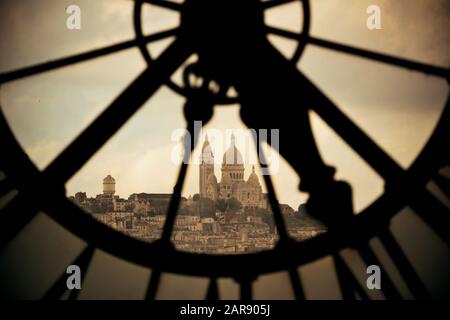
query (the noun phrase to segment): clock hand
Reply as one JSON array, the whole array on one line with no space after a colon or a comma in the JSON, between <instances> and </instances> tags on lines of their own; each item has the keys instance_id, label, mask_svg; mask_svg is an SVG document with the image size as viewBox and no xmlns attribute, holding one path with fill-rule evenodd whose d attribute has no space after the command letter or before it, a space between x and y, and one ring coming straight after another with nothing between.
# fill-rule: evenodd
<instances>
[{"instance_id":1,"label":"clock hand","mask_svg":"<svg viewBox=\"0 0 450 320\"><path fill-rule=\"evenodd\" d=\"M280 129L281 143L279 152L300 176L301 180L301 190L309 192L310 196L307 207L313 215L322 220L330 226L341 223L353 214L351 188L347 183L333 180L335 170L324 163L316 146L308 116L308 109L320 100L320 92L266 41L262 41L253 48L255 58L237 62L232 70L235 72L234 84L241 100L241 118L247 126L254 129L273 128Z\"/></svg>"}]
</instances>

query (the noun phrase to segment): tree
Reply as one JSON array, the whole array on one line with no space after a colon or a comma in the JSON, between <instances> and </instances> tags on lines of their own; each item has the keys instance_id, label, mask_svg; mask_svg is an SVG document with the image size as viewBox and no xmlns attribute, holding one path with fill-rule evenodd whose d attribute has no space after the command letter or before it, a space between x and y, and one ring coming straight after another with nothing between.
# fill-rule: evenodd
<instances>
[{"instance_id":1,"label":"tree","mask_svg":"<svg viewBox=\"0 0 450 320\"><path fill-rule=\"evenodd\" d=\"M218 199L216 202L215 206L217 210L221 212L225 212L227 208L227 204L226 200L222 199Z\"/></svg>"},{"instance_id":2,"label":"tree","mask_svg":"<svg viewBox=\"0 0 450 320\"><path fill-rule=\"evenodd\" d=\"M192 200L196 202L200 200L200 195L197 193L198 194L194 194L193 198L194 199Z\"/></svg>"},{"instance_id":3,"label":"tree","mask_svg":"<svg viewBox=\"0 0 450 320\"><path fill-rule=\"evenodd\" d=\"M216 206L216 202L208 198L201 198L199 202L200 206L200 216L203 217L213 217L215 216Z\"/></svg>"},{"instance_id":4,"label":"tree","mask_svg":"<svg viewBox=\"0 0 450 320\"><path fill-rule=\"evenodd\" d=\"M308 217L309 215L306 209L306 204L300 204L298 208L298 216L301 217Z\"/></svg>"},{"instance_id":5,"label":"tree","mask_svg":"<svg viewBox=\"0 0 450 320\"><path fill-rule=\"evenodd\" d=\"M261 217L263 222L267 224L270 228L272 230L274 230L275 226L274 220L272 214L272 212L266 209L262 208L258 208L256 211L256 214L260 217Z\"/></svg>"},{"instance_id":6,"label":"tree","mask_svg":"<svg viewBox=\"0 0 450 320\"><path fill-rule=\"evenodd\" d=\"M235 198L231 198L227 200L227 205L229 209L234 210L238 210L242 208L242 205L240 201Z\"/></svg>"},{"instance_id":7,"label":"tree","mask_svg":"<svg viewBox=\"0 0 450 320\"><path fill-rule=\"evenodd\" d=\"M160 214L164 214L167 212L169 204L169 200L152 200L152 206L155 210L157 212Z\"/></svg>"}]
</instances>

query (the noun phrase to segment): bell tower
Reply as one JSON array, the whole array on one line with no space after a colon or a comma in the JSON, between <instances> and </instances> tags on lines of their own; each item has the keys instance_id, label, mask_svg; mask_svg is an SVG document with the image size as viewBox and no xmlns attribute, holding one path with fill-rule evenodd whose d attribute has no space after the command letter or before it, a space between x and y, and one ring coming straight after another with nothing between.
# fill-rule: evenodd
<instances>
[{"instance_id":1,"label":"bell tower","mask_svg":"<svg viewBox=\"0 0 450 320\"><path fill-rule=\"evenodd\" d=\"M208 136L206 135L204 144L203 144L201 156L200 161L200 176L199 191L200 197L207 197L207 187L208 179L210 175L214 175L214 156L210 145L208 140Z\"/></svg>"}]
</instances>

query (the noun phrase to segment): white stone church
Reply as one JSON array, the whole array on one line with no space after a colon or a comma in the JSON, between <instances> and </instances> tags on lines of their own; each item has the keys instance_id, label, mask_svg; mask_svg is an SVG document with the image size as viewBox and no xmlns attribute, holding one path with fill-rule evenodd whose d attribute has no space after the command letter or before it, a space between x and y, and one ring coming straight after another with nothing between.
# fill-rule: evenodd
<instances>
[{"instance_id":1,"label":"white stone church","mask_svg":"<svg viewBox=\"0 0 450 320\"><path fill-rule=\"evenodd\" d=\"M214 172L214 156L207 135L203 144L200 162L200 188L199 193L201 198L208 198L213 200L235 198L241 202L244 208L268 208L267 194L262 192L262 188L253 165L252 172L246 181L244 178L244 166L242 156L236 145L235 137L232 134L230 146L224 154L221 169L222 178L219 183Z\"/></svg>"}]
</instances>

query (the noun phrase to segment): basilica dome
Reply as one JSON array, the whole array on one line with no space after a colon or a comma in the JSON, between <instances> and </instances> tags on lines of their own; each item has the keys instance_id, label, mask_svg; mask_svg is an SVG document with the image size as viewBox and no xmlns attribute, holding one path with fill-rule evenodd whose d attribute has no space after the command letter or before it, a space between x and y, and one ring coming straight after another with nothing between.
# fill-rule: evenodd
<instances>
[{"instance_id":1,"label":"basilica dome","mask_svg":"<svg viewBox=\"0 0 450 320\"><path fill-rule=\"evenodd\" d=\"M248 183L254 185L259 185L259 181L258 177L255 172L255 168L253 165L252 172L249 177L248 179Z\"/></svg>"},{"instance_id":2,"label":"basilica dome","mask_svg":"<svg viewBox=\"0 0 450 320\"><path fill-rule=\"evenodd\" d=\"M223 160L222 164L225 165L241 165L243 164L243 160L242 156L240 152L237 148L235 144L235 138L233 134L231 137L231 142L230 146L226 151L223 156Z\"/></svg>"}]
</instances>

